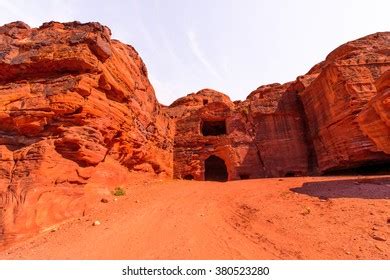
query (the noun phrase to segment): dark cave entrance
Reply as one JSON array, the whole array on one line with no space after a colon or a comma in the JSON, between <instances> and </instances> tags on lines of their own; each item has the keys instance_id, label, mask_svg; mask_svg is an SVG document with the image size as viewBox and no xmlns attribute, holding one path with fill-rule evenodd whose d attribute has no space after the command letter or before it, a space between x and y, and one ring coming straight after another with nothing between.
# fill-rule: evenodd
<instances>
[{"instance_id":1,"label":"dark cave entrance","mask_svg":"<svg viewBox=\"0 0 390 280\"><path fill-rule=\"evenodd\" d=\"M185 175L183 179L186 180L194 180L194 176L192 174L188 174L186 175Z\"/></svg>"},{"instance_id":2,"label":"dark cave entrance","mask_svg":"<svg viewBox=\"0 0 390 280\"><path fill-rule=\"evenodd\" d=\"M203 136L212 136L225 135L226 133L226 124L225 120L221 120L223 121L202 121L201 128L201 132Z\"/></svg>"},{"instance_id":3,"label":"dark cave entrance","mask_svg":"<svg viewBox=\"0 0 390 280\"><path fill-rule=\"evenodd\" d=\"M224 160L216 156L212 155L206 159L205 162L205 180L208 181L217 181L224 182L228 180L228 174L226 165Z\"/></svg>"},{"instance_id":4,"label":"dark cave entrance","mask_svg":"<svg viewBox=\"0 0 390 280\"><path fill-rule=\"evenodd\" d=\"M295 177L295 173L290 171L291 172L287 172L284 177Z\"/></svg>"}]
</instances>

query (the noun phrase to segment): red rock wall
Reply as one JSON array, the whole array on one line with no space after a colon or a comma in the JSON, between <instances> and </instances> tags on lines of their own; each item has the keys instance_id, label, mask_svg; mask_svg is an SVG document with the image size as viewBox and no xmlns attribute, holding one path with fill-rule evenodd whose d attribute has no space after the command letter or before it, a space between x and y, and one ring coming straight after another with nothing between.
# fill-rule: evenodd
<instances>
[{"instance_id":1,"label":"red rock wall","mask_svg":"<svg viewBox=\"0 0 390 280\"><path fill-rule=\"evenodd\" d=\"M275 84L261 87L251 93L247 100L249 104L249 119L255 134L255 142L263 163L266 177L301 176L306 175L313 172L314 166L309 166L310 154L303 109L296 91L290 91L291 82L283 85Z\"/></svg>"},{"instance_id":2,"label":"red rock wall","mask_svg":"<svg viewBox=\"0 0 390 280\"><path fill-rule=\"evenodd\" d=\"M310 173L309 162L309 155L302 109L296 92L287 92L289 84L283 85L275 84L262 87L253 92L246 101L232 103L228 97L220 93L210 90L203 90L195 94L191 94L175 102L167 109L170 115L176 118L176 129L174 149L174 178L185 178L188 174L197 180L205 180L205 160L212 155L217 156L224 160L229 174L228 180L236 180L246 177L252 178L305 175ZM227 135L211 136L203 136L200 128L203 121L226 120ZM207 104L202 103L207 99Z\"/></svg>"},{"instance_id":3,"label":"red rock wall","mask_svg":"<svg viewBox=\"0 0 390 280\"><path fill-rule=\"evenodd\" d=\"M127 175L129 170L141 171L170 177L172 173L172 141L168 118L163 114L147 76L146 68L136 51L132 47L110 39L110 29L95 23L86 24L72 23L48 23L34 30L22 23L18 22L0 27L0 227L0 233L14 234L38 230L84 211L88 199L100 194L105 194L115 187L128 185Z\"/></svg>"},{"instance_id":4,"label":"red rock wall","mask_svg":"<svg viewBox=\"0 0 390 280\"><path fill-rule=\"evenodd\" d=\"M204 162L209 156L214 155L219 157L225 161L228 173L228 180L239 179L242 172L247 172L251 171L252 178L261 177L263 172L257 168L260 163L255 145L252 142L252 138L247 131L247 126L243 114L235 112L235 106L226 95L215 91L206 89L195 94L191 94L176 101L166 110L176 122L176 130L174 148L174 178L183 178L190 175L197 180L204 180L205 169ZM226 135L210 136L203 136L201 132L202 121L219 121L226 120Z\"/></svg>"},{"instance_id":5,"label":"red rock wall","mask_svg":"<svg viewBox=\"0 0 390 280\"><path fill-rule=\"evenodd\" d=\"M306 115L318 162L319 169L323 172L389 162L389 154L384 147L388 145L389 126L388 119L388 92L385 86L378 91L375 84L384 75L383 80L389 80L386 73L390 68L390 32L374 34L343 45L331 53L323 64L320 73L316 79L300 93Z\"/></svg>"},{"instance_id":6,"label":"red rock wall","mask_svg":"<svg viewBox=\"0 0 390 280\"><path fill-rule=\"evenodd\" d=\"M380 78L376 80L375 84L377 92L376 96L371 99L358 116L358 123L364 135L366 135L376 146L377 150L390 155L390 69L380 76Z\"/></svg>"}]
</instances>

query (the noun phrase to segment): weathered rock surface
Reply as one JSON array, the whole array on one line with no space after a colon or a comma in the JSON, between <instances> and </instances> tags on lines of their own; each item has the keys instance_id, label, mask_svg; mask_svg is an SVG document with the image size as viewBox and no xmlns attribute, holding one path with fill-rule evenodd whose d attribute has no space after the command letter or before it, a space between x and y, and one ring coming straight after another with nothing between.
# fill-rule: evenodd
<instances>
[{"instance_id":1,"label":"weathered rock surface","mask_svg":"<svg viewBox=\"0 0 390 280\"><path fill-rule=\"evenodd\" d=\"M307 138L307 133L303 108L296 92L289 89L294 85L291 83L287 83L283 85L275 84L260 87L249 95L246 101L249 107L249 116L248 120L254 131L256 147L263 163L266 177L300 176L312 174L315 168L315 162L313 162L312 147L310 142Z\"/></svg>"},{"instance_id":2,"label":"weathered rock surface","mask_svg":"<svg viewBox=\"0 0 390 280\"><path fill-rule=\"evenodd\" d=\"M212 90L206 89L179 99L166 109L172 118L176 120L176 129L174 149L174 174L176 178L194 179L201 180L214 178L207 178L209 172L214 172L217 177L227 173L223 181L228 180L268 177L307 175L311 170L309 163L309 151L302 108L296 92L288 91L291 83L283 85L275 84L261 87L250 94L246 101L231 102L226 95ZM215 128L220 128L220 133L213 133L209 135L204 130L208 125ZM226 167L215 162L208 166L207 162L215 156L222 160Z\"/></svg>"},{"instance_id":3,"label":"weathered rock surface","mask_svg":"<svg viewBox=\"0 0 390 280\"><path fill-rule=\"evenodd\" d=\"M110 39L110 29L97 23L81 24L77 22L63 23L49 22L34 30L20 21L0 27L0 235L0 242L6 233L9 239L15 233L21 234L40 229L84 211L89 197L128 183L127 178L128 170L141 171L170 176L172 172L172 142L168 119L161 111L148 77L145 65L132 47Z\"/></svg>"},{"instance_id":4,"label":"weathered rock surface","mask_svg":"<svg viewBox=\"0 0 390 280\"><path fill-rule=\"evenodd\" d=\"M312 81L300 94L314 146L318 162L319 170L323 172L389 162L390 128L389 117L389 76L388 72L390 68L390 32L383 32L374 34L345 44L330 53L326 59L321 65L321 70L317 78Z\"/></svg>"},{"instance_id":5,"label":"weathered rock surface","mask_svg":"<svg viewBox=\"0 0 390 280\"><path fill-rule=\"evenodd\" d=\"M226 164L211 165L211 169L226 169L227 180L247 178L308 175L367 166L385 166L390 165L390 32L384 32L371 35L345 44L330 53L326 60L314 66L306 75L300 76L294 82L262 86L250 94L245 101L231 102L227 96L211 90L204 90L179 99L166 109L176 123L176 130L174 150L174 177L179 178L196 179L200 180L207 179L207 159L212 156L216 156ZM217 123L227 127L218 135L203 135L202 130L204 122Z\"/></svg>"},{"instance_id":6,"label":"weathered rock surface","mask_svg":"<svg viewBox=\"0 0 390 280\"><path fill-rule=\"evenodd\" d=\"M390 70L388 70L381 75L379 79L375 81L376 91L377 89L377 95L372 98L362 110L357 119L360 127L364 134L369 137L372 142L376 144L376 149L387 154L390 154Z\"/></svg>"},{"instance_id":7,"label":"weathered rock surface","mask_svg":"<svg viewBox=\"0 0 390 280\"><path fill-rule=\"evenodd\" d=\"M259 168L260 163L258 157L252 137L248 132L243 114L235 109L236 105L230 101L229 97L221 93L209 89L205 89L197 93L191 94L176 101L166 109L171 118L176 120L174 152L174 177L200 180L209 179L205 174L205 161L212 155L224 160L225 166L213 166L216 172L214 178L223 181L236 179L240 179L240 169L250 168L254 172L253 176L259 177L263 174L263 170ZM207 129L209 129L209 135L204 134L208 134Z\"/></svg>"}]
</instances>

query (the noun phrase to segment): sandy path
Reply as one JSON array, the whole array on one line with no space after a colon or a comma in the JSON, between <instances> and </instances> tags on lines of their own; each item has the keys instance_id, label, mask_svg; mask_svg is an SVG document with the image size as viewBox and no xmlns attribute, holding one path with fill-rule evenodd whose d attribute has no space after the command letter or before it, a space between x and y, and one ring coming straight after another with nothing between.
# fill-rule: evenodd
<instances>
[{"instance_id":1,"label":"sandy path","mask_svg":"<svg viewBox=\"0 0 390 280\"><path fill-rule=\"evenodd\" d=\"M119 197L117 201L110 199L109 203L97 203L95 209L85 216L63 224L56 232L50 232L15 245L0 254L0 259L389 259L390 251L390 176L373 179L360 179L349 177L333 177L311 178L300 178L267 179L236 181L227 183L184 181L166 181L140 182L128 187L126 196ZM101 226L91 226L94 220L100 220Z\"/></svg>"}]
</instances>

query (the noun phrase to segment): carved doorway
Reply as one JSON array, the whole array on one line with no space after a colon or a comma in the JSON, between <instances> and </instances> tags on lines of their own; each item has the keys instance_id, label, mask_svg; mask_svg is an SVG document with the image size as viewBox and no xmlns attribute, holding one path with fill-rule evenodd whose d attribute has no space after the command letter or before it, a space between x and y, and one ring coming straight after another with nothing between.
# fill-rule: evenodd
<instances>
[{"instance_id":1,"label":"carved doorway","mask_svg":"<svg viewBox=\"0 0 390 280\"><path fill-rule=\"evenodd\" d=\"M208 181L217 181L224 182L228 180L228 174L226 165L224 160L217 156L212 155L206 159L205 162L205 180Z\"/></svg>"}]
</instances>

